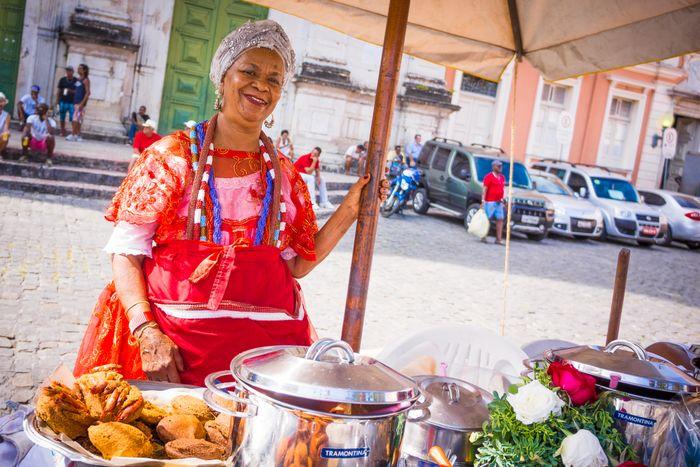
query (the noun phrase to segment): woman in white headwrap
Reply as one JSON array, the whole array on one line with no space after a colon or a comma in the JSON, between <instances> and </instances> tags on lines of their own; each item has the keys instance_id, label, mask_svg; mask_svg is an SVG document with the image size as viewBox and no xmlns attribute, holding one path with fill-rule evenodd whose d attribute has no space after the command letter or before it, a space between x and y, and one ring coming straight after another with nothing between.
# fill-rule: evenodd
<instances>
[{"instance_id":1,"label":"woman in white headwrap","mask_svg":"<svg viewBox=\"0 0 700 467\"><path fill-rule=\"evenodd\" d=\"M306 186L290 161L276 152L269 138L260 129L274 110L284 86L294 71L294 52L282 27L270 19L246 24L226 36L213 57L210 76L217 92L216 112L211 119L165 137L147 149L126 178L107 211L106 218L116 225L105 251L111 253L114 278L100 297L85 335L74 371L79 375L100 364L118 363L127 377L200 384L208 373L227 368L232 357L246 349L277 344L309 345L315 338L296 279L305 276L328 255L358 216L360 191L370 178L362 178L352 188L338 209L319 232ZM386 197L388 189L384 182L378 196Z\"/></svg>"}]
</instances>

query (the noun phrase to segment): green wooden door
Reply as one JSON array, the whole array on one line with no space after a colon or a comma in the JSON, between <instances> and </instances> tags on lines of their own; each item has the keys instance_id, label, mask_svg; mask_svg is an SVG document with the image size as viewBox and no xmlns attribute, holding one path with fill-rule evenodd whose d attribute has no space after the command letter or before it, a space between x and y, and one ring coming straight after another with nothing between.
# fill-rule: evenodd
<instances>
[{"instance_id":1,"label":"green wooden door","mask_svg":"<svg viewBox=\"0 0 700 467\"><path fill-rule=\"evenodd\" d=\"M12 113L16 99L15 92L17 82L17 78L25 4L25 0L0 0L0 91L6 95L9 102L5 108L8 112Z\"/></svg>"},{"instance_id":2,"label":"green wooden door","mask_svg":"<svg viewBox=\"0 0 700 467\"><path fill-rule=\"evenodd\" d=\"M212 115L215 91L209 80L210 63L216 48L223 37L246 21L266 18L268 9L236 0L176 0L168 56L159 123L159 131L163 134L183 128L183 123L188 120L202 121Z\"/></svg>"}]
</instances>

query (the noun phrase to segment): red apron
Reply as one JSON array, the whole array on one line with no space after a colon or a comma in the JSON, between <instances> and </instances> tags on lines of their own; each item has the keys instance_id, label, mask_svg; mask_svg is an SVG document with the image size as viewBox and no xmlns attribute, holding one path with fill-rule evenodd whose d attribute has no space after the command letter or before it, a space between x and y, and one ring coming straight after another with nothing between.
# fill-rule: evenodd
<instances>
[{"instance_id":1,"label":"red apron","mask_svg":"<svg viewBox=\"0 0 700 467\"><path fill-rule=\"evenodd\" d=\"M160 328L179 347L186 369L179 374L183 383L201 385L208 373L227 369L232 358L241 352L252 348L273 345L311 345L314 333L308 319L299 285L291 275L285 261L281 258L279 249L271 246L235 247L190 240L181 240L154 247L152 259L145 259L143 266L153 313Z\"/></svg>"}]
</instances>

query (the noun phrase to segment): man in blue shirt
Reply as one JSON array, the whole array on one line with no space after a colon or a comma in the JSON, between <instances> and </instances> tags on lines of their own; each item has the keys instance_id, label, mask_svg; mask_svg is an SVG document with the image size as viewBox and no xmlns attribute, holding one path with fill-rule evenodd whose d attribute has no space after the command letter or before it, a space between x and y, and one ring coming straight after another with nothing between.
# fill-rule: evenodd
<instances>
[{"instance_id":1,"label":"man in blue shirt","mask_svg":"<svg viewBox=\"0 0 700 467\"><path fill-rule=\"evenodd\" d=\"M406 155L409 160L409 166L413 167L417 164L419 156L423 146L421 143L421 135L417 133L414 137L414 141L406 146Z\"/></svg>"}]
</instances>

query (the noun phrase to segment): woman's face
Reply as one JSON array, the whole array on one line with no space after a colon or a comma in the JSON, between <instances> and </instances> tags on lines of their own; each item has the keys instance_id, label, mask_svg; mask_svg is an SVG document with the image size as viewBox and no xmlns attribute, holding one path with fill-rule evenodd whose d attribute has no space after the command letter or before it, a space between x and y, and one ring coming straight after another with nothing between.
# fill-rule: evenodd
<instances>
[{"instance_id":1,"label":"woman's face","mask_svg":"<svg viewBox=\"0 0 700 467\"><path fill-rule=\"evenodd\" d=\"M260 127L264 121L273 111L280 98L283 84L285 71L282 59L276 52L261 48L255 48L244 52L233 64L226 73L223 82L223 105L222 112L226 118L245 126L253 126Z\"/></svg>"}]
</instances>

